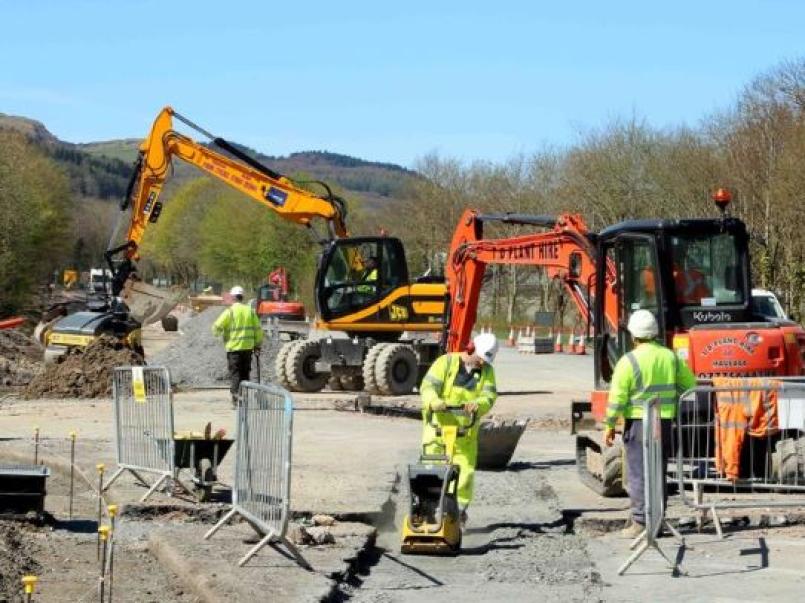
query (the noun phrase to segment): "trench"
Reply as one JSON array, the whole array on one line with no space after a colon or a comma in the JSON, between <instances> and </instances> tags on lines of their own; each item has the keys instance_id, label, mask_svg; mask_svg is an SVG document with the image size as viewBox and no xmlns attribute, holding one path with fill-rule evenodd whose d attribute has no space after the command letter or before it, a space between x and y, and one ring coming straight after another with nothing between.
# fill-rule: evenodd
<instances>
[{"instance_id":1,"label":"trench","mask_svg":"<svg viewBox=\"0 0 805 603\"><path fill-rule=\"evenodd\" d=\"M457 557L400 555L398 526L407 503L407 486L398 480L381 512L370 521L377 530L376 538L367 543L336 583L326 601L338 603L382 600L390 602L419 600L433 594L469 601L528 599L536 593L564 600L597 600L604 585L587 551L585 538L574 529L581 512L559 509L557 495L539 472L550 470L535 465L515 471L479 472L476 492L461 554ZM473 513L478 520L473 524Z\"/></svg>"}]
</instances>

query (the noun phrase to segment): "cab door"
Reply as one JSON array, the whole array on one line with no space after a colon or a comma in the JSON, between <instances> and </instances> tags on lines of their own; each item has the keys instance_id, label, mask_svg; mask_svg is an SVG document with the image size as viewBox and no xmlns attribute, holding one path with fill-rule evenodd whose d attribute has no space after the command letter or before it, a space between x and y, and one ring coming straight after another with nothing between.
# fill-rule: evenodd
<instances>
[{"instance_id":1,"label":"cab door","mask_svg":"<svg viewBox=\"0 0 805 603\"><path fill-rule=\"evenodd\" d=\"M627 329L628 319L635 310L644 309L651 311L657 319L660 329L659 337L664 341L663 290L657 252L656 239L650 235L626 233L602 243L598 259L596 291L604 293L596 295L596 346L595 375L597 387L602 388L609 382L615 365L620 358L633 348L632 338ZM607 282L607 266L614 267L615 282Z\"/></svg>"}]
</instances>

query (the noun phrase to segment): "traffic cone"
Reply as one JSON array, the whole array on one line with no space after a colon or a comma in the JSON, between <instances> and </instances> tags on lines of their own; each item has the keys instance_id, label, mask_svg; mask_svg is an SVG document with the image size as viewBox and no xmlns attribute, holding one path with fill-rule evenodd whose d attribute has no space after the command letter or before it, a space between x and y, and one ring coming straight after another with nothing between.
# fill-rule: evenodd
<instances>
[{"instance_id":1,"label":"traffic cone","mask_svg":"<svg viewBox=\"0 0 805 603\"><path fill-rule=\"evenodd\" d=\"M569 334L568 348L565 353L576 354L577 345L576 342L576 333L575 328Z\"/></svg>"},{"instance_id":2,"label":"traffic cone","mask_svg":"<svg viewBox=\"0 0 805 603\"><path fill-rule=\"evenodd\" d=\"M579 337L579 342L577 347L576 354L581 355L586 355L586 336L582 333Z\"/></svg>"},{"instance_id":3,"label":"traffic cone","mask_svg":"<svg viewBox=\"0 0 805 603\"><path fill-rule=\"evenodd\" d=\"M510 347L515 347L516 342L515 341L515 333L514 328L515 327L511 326L509 335L507 341L507 346Z\"/></svg>"},{"instance_id":4,"label":"traffic cone","mask_svg":"<svg viewBox=\"0 0 805 603\"><path fill-rule=\"evenodd\" d=\"M562 351L561 330L558 330L557 333L554 349L555 354L556 353L562 353Z\"/></svg>"}]
</instances>

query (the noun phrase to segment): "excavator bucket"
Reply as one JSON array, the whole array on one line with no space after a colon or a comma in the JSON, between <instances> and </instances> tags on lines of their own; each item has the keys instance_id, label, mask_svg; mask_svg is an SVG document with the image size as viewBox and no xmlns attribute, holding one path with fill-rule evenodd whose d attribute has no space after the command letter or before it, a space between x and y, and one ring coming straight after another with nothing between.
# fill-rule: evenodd
<instances>
[{"instance_id":1,"label":"excavator bucket","mask_svg":"<svg viewBox=\"0 0 805 603\"><path fill-rule=\"evenodd\" d=\"M139 281L128 281L123 289L121 297L128 307L130 316L142 324L145 325L157 322L169 314L179 301L181 297L181 293L166 291Z\"/></svg>"}]
</instances>

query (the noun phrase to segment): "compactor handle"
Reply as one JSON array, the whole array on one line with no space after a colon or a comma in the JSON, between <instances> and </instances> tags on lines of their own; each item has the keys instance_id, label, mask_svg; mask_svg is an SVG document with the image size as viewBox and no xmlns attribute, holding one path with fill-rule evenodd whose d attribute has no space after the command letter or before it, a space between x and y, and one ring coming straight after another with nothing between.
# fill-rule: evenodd
<instances>
[{"instance_id":1,"label":"compactor handle","mask_svg":"<svg viewBox=\"0 0 805 603\"><path fill-rule=\"evenodd\" d=\"M456 417L470 418L470 423L458 430L458 436L464 436L476 423L478 417L477 412L468 413L461 407L448 408L443 411L439 411L437 412L448 413ZM426 414L426 422L434 428L437 436L441 436L441 430L439 426L432 423L433 411L429 409Z\"/></svg>"}]
</instances>

